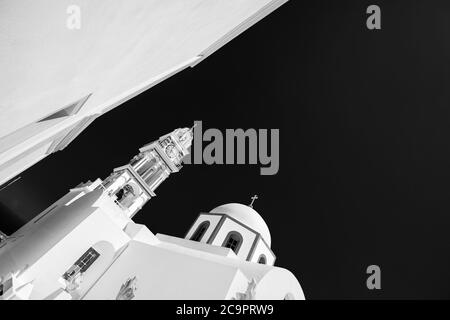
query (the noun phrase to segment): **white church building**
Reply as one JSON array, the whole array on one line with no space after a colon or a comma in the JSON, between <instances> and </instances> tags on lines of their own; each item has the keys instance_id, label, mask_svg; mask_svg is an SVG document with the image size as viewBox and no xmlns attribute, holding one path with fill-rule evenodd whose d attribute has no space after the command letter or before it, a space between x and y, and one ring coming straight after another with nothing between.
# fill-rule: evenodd
<instances>
[{"instance_id":1,"label":"white church building","mask_svg":"<svg viewBox=\"0 0 450 320\"><path fill-rule=\"evenodd\" d=\"M0 243L0 300L16 300L39 299L54 300L105 299L109 300L150 299L236 299L240 300L279 299L305 299L303 291L296 277L288 270L274 266L276 258L271 249L271 235L268 227L260 215L250 206L234 203L219 206L209 212L201 213L183 238L160 234L155 234L144 225L135 223L132 218L155 194L155 189L171 174L180 170L183 157L187 155L192 141L192 130L185 128L176 130L141 148L139 153L128 164L118 168L106 179L80 184L13 234Z\"/></svg>"}]
</instances>

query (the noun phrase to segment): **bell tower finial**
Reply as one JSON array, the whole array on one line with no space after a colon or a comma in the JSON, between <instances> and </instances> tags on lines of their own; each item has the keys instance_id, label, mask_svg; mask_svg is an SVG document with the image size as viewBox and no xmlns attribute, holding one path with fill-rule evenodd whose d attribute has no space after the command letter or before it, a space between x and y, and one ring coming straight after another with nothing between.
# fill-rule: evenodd
<instances>
[{"instance_id":1,"label":"bell tower finial","mask_svg":"<svg viewBox=\"0 0 450 320\"><path fill-rule=\"evenodd\" d=\"M258 198L257 194L256 196L255 194L252 198L251 196L251 203L249 205L250 208L253 208L254 201L255 202Z\"/></svg>"}]
</instances>

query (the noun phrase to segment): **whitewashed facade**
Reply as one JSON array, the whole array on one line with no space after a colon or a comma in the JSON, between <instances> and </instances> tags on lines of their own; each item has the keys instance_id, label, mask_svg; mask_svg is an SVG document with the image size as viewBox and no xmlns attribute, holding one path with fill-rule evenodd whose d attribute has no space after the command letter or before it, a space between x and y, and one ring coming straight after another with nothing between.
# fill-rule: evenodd
<instances>
[{"instance_id":1,"label":"whitewashed facade","mask_svg":"<svg viewBox=\"0 0 450 320\"><path fill-rule=\"evenodd\" d=\"M152 233L146 226L135 223L132 218L155 194L155 189L171 174L180 171L182 158L187 155L192 139L192 130L185 128L176 130L141 148L139 154L126 165L115 169L108 178L80 184L0 244L0 299L63 299L67 300L90 299L304 299L302 288L293 274L285 269L274 266L275 255L270 248L271 236L268 228L261 216L251 207L234 203L220 206L207 213L201 213L184 238Z\"/></svg>"}]
</instances>

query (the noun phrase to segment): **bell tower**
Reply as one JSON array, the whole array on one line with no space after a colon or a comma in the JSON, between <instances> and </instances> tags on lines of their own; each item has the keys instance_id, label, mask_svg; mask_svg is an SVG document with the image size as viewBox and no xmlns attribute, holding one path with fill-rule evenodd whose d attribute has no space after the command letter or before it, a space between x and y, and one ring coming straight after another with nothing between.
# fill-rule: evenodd
<instances>
[{"instance_id":1,"label":"bell tower","mask_svg":"<svg viewBox=\"0 0 450 320\"><path fill-rule=\"evenodd\" d=\"M142 207L147 201L156 196L155 191L160 184L172 173L177 172L182 168L181 164L184 157L189 154L189 149L193 139L193 128L180 128L159 138L159 139L140 148L140 153L137 155L126 165L116 168L112 174L101 183L100 187L106 190L108 194L126 213L129 218L133 217Z\"/></svg>"}]
</instances>

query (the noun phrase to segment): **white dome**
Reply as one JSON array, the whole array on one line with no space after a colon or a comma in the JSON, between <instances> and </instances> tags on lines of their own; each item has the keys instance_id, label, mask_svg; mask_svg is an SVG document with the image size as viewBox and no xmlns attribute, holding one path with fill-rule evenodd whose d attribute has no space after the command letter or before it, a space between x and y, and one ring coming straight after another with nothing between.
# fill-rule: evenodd
<instances>
[{"instance_id":1,"label":"white dome","mask_svg":"<svg viewBox=\"0 0 450 320\"><path fill-rule=\"evenodd\" d=\"M246 205L241 204L237 203L229 203L217 207L210 211L210 213L225 214L233 218L252 229L259 233L270 248L271 245L271 237L269 229L266 224L262 217L252 208Z\"/></svg>"}]
</instances>

